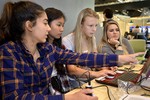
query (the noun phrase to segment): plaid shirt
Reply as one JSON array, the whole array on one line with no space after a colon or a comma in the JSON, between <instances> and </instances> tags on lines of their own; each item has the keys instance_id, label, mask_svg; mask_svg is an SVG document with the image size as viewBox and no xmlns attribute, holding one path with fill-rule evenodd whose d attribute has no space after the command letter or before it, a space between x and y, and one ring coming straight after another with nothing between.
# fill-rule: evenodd
<instances>
[{"instance_id":1,"label":"plaid shirt","mask_svg":"<svg viewBox=\"0 0 150 100\"><path fill-rule=\"evenodd\" d=\"M116 66L117 64L118 56L116 55L107 55L92 53L88 54L84 54L74 53L71 51L67 50L63 50L52 45L48 43L40 44L37 45L40 55L40 56L35 63L32 56L25 48L21 42L8 42L0 47L0 99L12 100L17 99L21 99L28 100L32 99L41 100L45 99L46 100L63 100L63 95L58 95L52 96L49 90L49 84L51 81L51 75L54 64L56 63L77 64L75 65L87 66L91 67L95 65L106 66Z\"/></svg>"}]
</instances>

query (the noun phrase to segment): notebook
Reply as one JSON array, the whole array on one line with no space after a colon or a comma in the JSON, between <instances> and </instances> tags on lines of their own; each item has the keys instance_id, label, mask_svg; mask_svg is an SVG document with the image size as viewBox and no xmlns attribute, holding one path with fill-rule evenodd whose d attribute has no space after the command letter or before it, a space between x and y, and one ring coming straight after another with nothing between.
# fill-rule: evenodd
<instances>
[{"instance_id":1,"label":"notebook","mask_svg":"<svg viewBox=\"0 0 150 100\"><path fill-rule=\"evenodd\" d=\"M116 73L114 77L115 78L105 78L107 77L96 78L95 81L99 83L113 86L117 87L118 85L118 79L125 81L129 81L136 84L139 80L141 77L143 72L147 74L150 74L149 72L150 70L150 58L147 59L147 60L143 65L139 73L135 73L132 71L125 71L122 73ZM146 75L147 77L149 76L147 75Z\"/></svg>"}]
</instances>

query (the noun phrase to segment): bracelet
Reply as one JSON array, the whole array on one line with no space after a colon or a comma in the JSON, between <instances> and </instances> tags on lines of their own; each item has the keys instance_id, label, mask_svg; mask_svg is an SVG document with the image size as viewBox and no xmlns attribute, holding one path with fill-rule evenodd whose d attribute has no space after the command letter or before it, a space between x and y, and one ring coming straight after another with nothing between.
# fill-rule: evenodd
<instances>
[{"instance_id":1,"label":"bracelet","mask_svg":"<svg viewBox=\"0 0 150 100\"><path fill-rule=\"evenodd\" d=\"M119 44L116 44L115 46L116 48L123 45Z\"/></svg>"},{"instance_id":2,"label":"bracelet","mask_svg":"<svg viewBox=\"0 0 150 100\"><path fill-rule=\"evenodd\" d=\"M120 43L118 46L122 46Z\"/></svg>"}]
</instances>

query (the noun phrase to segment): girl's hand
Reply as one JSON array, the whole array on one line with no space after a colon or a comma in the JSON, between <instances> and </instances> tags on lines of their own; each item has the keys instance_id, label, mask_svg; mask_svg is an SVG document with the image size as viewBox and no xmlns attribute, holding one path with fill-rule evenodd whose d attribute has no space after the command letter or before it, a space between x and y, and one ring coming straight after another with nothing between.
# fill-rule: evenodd
<instances>
[{"instance_id":1,"label":"girl's hand","mask_svg":"<svg viewBox=\"0 0 150 100\"><path fill-rule=\"evenodd\" d=\"M86 94L93 93L93 90L91 89L84 89L82 90L81 90L73 94L69 94L67 95L66 93L65 98L65 100L98 100L98 97L96 96L90 96Z\"/></svg>"},{"instance_id":2,"label":"girl's hand","mask_svg":"<svg viewBox=\"0 0 150 100\"><path fill-rule=\"evenodd\" d=\"M104 77L110 75L115 75L116 74L114 70L108 69L103 69L99 71L90 71L91 76L95 77L93 78Z\"/></svg>"},{"instance_id":3,"label":"girl's hand","mask_svg":"<svg viewBox=\"0 0 150 100\"><path fill-rule=\"evenodd\" d=\"M109 39L108 38L108 43L112 44L110 45L116 45L121 43L117 40L113 38Z\"/></svg>"}]
</instances>

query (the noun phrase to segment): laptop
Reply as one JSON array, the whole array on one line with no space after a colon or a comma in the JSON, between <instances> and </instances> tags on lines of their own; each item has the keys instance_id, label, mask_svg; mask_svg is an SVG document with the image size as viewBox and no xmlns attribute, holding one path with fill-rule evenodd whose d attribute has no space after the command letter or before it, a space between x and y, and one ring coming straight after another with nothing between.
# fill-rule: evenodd
<instances>
[{"instance_id":1,"label":"laptop","mask_svg":"<svg viewBox=\"0 0 150 100\"><path fill-rule=\"evenodd\" d=\"M114 77L115 78L105 78L107 77L96 78L95 81L99 83L113 86L118 87L118 79L125 81L129 81L135 84L142 78L142 74L143 72L147 74L146 77L148 77L150 73L150 56L143 65L143 66L140 71L139 73L135 73L135 72L131 70L132 71L125 71L122 73L116 73Z\"/></svg>"},{"instance_id":2,"label":"laptop","mask_svg":"<svg viewBox=\"0 0 150 100\"><path fill-rule=\"evenodd\" d=\"M150 48L148 49L146 49L145 54L142 56L146 59L148 59L150 55Z\"/></svg>"},{"instance_id":3,"label":"laptop","mask_svg":"<svg viewBox=\"0 0 150 100\"><path fill-rule=\"evenodd\" d=\"M146 40L146 49L150 49L150 40Z\"/></svg>"}]
</instances>

